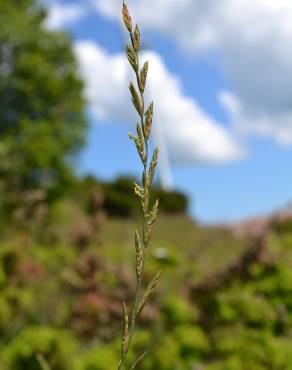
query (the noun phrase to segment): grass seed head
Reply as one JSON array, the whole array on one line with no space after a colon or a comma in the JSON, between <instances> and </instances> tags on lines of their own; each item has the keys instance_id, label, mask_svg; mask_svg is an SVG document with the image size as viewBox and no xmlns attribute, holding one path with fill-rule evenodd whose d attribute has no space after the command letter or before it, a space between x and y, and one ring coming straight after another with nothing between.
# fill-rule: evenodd
<instances>
[{"instance_id":1,"label":"grass seed head","mask_svg":"<svg viewBox=\"0 0 292 370\"><path fill-rule=\"evenodd\" d=\"M125 25L127 29L131 34L132 31L132 22L131 17L129 13L128 8L125 2L123 2L123 6L122 10L123 20Z\"/></svg>"}]
</instances>

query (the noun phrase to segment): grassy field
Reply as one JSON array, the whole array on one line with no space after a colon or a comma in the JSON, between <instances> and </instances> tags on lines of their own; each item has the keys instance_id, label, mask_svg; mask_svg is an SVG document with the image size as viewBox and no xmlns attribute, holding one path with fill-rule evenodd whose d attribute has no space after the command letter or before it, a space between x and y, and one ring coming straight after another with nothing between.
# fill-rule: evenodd
<instances>
[{"instance_id":1,"label":"grassy field","mask_svg":"<svg viewBox=\"0 0 292 370\"><path fill-rule=\"evenodd\" d=\"M230 263L240 256L246 246L245 242L235 237L226 229L219 227L203 227L198 225L190 218L184 214L175 216L161 214L154 228L151 246L149 250L150 260L150 268L156 265L165 265L166 272L171 270L171 275L175 274L174 282L179 282L184 276L188 276L193 282L199 280ZM127 265L129 261L133 261L133 237L135 229L140 226L137 220L133 220L109 219L106 223L101 235L101 244L100 249L107 260Z\"/></svg>"}]
</instances>

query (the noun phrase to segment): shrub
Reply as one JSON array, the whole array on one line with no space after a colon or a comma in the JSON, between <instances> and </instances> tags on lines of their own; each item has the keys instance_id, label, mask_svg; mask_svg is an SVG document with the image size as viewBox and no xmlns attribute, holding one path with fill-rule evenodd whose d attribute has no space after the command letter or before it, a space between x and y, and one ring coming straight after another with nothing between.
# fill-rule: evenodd
<instances>
[{"instance_id":1,"label":"shrub","mask_svg":"<svg viewBox=\"0 0 292 370\"><path fill-rule=\"evenodd\" d=\"M208 352L209 348L208 338L207 337L200 327L196 326L186 325L180 325L174 329L174 334L177 340L180 345L180 350L181 358L185 359L189 357L195 359L202 358Z\"/></svg>"},{"instance_id":2,"label":"shrub","mask_svg":"<svg viewBox=\"0 0 292 370\"><path fill-rule=\"evenodd\" d=\"M41 366L37 358L37 354L41 354L52 370L72 370L74 365L73 358L76 348L76 344L74 338L66 332L47 327L28 327L10 342L3 350L1 354L2 363L4 364L4 370L42 370Z\"/></svg>"},{"instance_id":3,"label":"shrub","mask_svg":"<svg viewBox=\"0 0 292 370\"><path fill-rule=\"evenodd\" d=\"M156 347L157 349L153 352L152 356L151 365L151 369L168 370L172 370L179 369L179 364L181 363L180 354L180 347L178 341L174 337L170 335L166 335L158 342Z\"/></svg>"},{"instance_id":4,"label":"shrub","mask_svg":"<svg viewBox=\"0 0 292 370\"><path fill-rule=\"evenodd\" d=\"M78 363L75 370L111 370L115 369L119 359L119 357L117 353L114 349L109 346L103 346L103 347L92 349L88 351L82 356L78 359Z\"/></svg>"},{"instance_id":5,"label":"shrub","mask_svg":"<svg viewBox=\"0 0 292 370\"><path fill-rule=\"evenodd\" d=\"M162 211L168 214L184 213L187 211L188 205L188 201L187 197L183 194L179 192L175 191L167 191L158 188L154 190L154 194L156 192L160 200L160 204L161 210Z\"/></svg>"},{"instance_id":6,"label":"shrub","mask_svg":"<svg viewBox=\"0 0 292 370\"><path fill-rule=\"evenodd\" d=\"M0 336L3 337L3 332L5 333L6 331L9 327L9 323L11 319L11 314L10 307L7 301L4 297L0 297Z\"/></svg>"},{"instance_id":7,"label":"shrub","mask_svg":"<svg viewBox=\"0 0 292 370\"><path fill-rule=\"evenodd\" d=\"M101 183L100 185L105 197L105 202L104 207L108 214L112 216L125 217L134 216L140 211L140 207L133 197L133 182L138 181L133 178L119 177L114 182L108 183ZM152 193L152 199L159 198L160 202L160 210L166 214L185 213L188 207L188 200L185 194L175 191L166 191L157 186L153 186Z\"/></svg>"},{"instance_id":8,"label":"shrub","mask_svg":"<svg viewBox=\"0 0 292 370\"><path fill-rule=\"evenodd\" d=\"M290 217L288 217L281 220L282 219L276 220L273 226L273 230L278 233L282 234L287 233L292 233L292 218Z\"/></svg>"},{"instance_id":9,"label":"shrub","mask_svg":"<svg viewBox=\"0 0 292 370\"><path fill-rule=\"evenodd\" d=\"M165 317L166 324L171 325L184 324L193 322L198 321L199 313L196 307L192 306L185 300L177 296L169 296L166 301L163 308L164 317Z\"/></svg>"}]
</instances>

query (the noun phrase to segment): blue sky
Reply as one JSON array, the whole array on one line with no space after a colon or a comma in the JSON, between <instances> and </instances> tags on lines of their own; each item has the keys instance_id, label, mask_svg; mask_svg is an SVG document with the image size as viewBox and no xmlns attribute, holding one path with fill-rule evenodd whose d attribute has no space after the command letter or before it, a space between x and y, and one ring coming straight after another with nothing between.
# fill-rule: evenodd
<instances>
[{"instance_id":1,"label":"blue sky","mask_svg":"<svg viewBox=\"0 0 292 370\"><path fill-rule=\"evenodd\" d=\"M158 106L158 116L162 122L161 136L156 135L156 141L165 145L164 155L168 158L161 166L166 167L167 177L166 182L187 193L191 201L190 213L203 222L211 223L235 220L271 212L286 205L292 198L292 175L290 169L292 161L292 100L286 96L292 89L292 77L287 74L292 63L285 51L292 39L292 29L282 28L292 17L292 8L286 0L268 0L269 7L260 0L251 1L252 13L242 14L242 0L222 0L222 8L215 8L209 0L204 3L210 6L205 11L198 7L200 0L184 2L186 9L180 9L184 18L174 23L175 15L179 16L176 6L167 5L162 1L155 2L165 18L149 19L143 0L136 0L132 8L141 25L144 43L151 63L152 58L154 79L150 86L150 95L163 102L166 108ZM136 153L128 138L128 132L131 127L126 120L135 118L125 110L131 109L129 95L117 84L123 74L114 79L111 74L103 73L105 66L123 66L121 56L123 52L124 35L116 12L117 2L112 0L78 1L45 1L51 10L47 27L55 29L65 29L71 33L74 41L82 75L87 83L88 111L91 127L88 133L88 143L78 162L79 174L91 173L100 178L110 179L123 174L139 174L140 168ZM271 42L271 34L282 48L275 49ZM169 87L169 95L164 94L162 86ZM166 112L168 96L170 105L170 113ZM235 21L230 21L228 15L230 10ZM196 17L187 18L193 11ZM290 14L291 18L286 21L286 14ZM120 100L118 104L113 94ZM109 94L108 87L113 89ZM188 111L190 116L184 117Z\"/></svg>"}]
</instances>

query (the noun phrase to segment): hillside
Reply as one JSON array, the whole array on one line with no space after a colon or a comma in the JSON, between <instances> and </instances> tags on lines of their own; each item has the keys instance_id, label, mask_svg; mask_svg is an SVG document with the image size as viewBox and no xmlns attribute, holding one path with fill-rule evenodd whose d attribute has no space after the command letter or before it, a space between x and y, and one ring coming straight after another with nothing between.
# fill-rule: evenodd
<instances>
[{"instance_id":1,"label":"hillside","mask_svg":"<svg viewBox=\"0 0 292 370\"><path fill-rule=\"evenodd\" d=\"M232 370L290 369L292 310L291 298L292 288L292 223L289 219L272 221L261 239L265 247L257 248L259 241L236 236L227 227L202 227L184 214L163 214L159 219L154 231L146 273L149 278L160 267L163 271L159 293L145 311L134 347L137 352L151 336L151 356L143 362L143 369L177 370L181 369ZM36 359L38 353L42 354L53 370L112 370L118 361L121 312L120 303L123 298L131 299L134 291L133 282L134 266L133 237L137 222L135 217L125 218L100 217L98 225L88 240L88 225L96 225L96 215L84 214L74 202L64 200L57 206L53 207L54 221L46 226L46 238L38 231L36 222L2 236L0 251L0 298L1 370L40 370L39 363ZM242 269L247 254L252 256Z\"/></svg>"}]
</instances>

